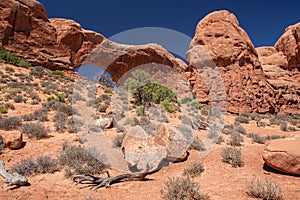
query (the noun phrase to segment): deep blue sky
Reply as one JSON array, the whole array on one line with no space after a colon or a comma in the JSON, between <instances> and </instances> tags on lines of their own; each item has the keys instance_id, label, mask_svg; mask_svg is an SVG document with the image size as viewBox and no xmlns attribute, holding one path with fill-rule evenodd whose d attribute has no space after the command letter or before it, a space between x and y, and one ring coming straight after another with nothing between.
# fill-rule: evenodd
<instances>
[{"instance_id":1,"label":"deep blue sky","mask_svg":"<svg viewBox=\"0 0 300 200\"><path fill-rule=\"evenodd\" d=\"M123 0L87 0L83 1L65 0L39 0L46 8L50 18L59 17L72 19L80 23L86 29L93 30L102 34L107 38L126 30L135 28L146 27L162 27L172 29L183 33L193 37L195 28L197 24L204 16L213 11L224 9L231 11L238 17L240 24L247 32L256 47L261 46L269 46L274 44L282 34L287 26L300 21L300 1L298 0L237 0L176 0L131 0L127 1Z\"/></svg>"}]
</instances>

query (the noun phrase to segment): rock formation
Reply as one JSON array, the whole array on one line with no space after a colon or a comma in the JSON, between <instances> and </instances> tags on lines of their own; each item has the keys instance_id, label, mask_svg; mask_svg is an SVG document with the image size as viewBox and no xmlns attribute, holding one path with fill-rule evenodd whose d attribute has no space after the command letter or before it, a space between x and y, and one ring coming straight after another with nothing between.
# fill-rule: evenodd
<instances>
[{"instance_id":1,"label":"rock formation","mask_svg":"<svg viewBox=\"0 0 300 200\"><path fill-rule=\"evenodd\" d=\"M197 26L194 38L187 53L188 66L182 61L176 58L161 46L156 44L136 45L128 45L118 44L108 40L98 33L85 30L75 21L64 19L48 19L46 11L42 4L34 0L7 0L0 2L0 47L3 46L30 62L34 66L41 65L51 69L73 70L85 64L94 64L106 69L111 74L114 81L118 82L131 69L147 64L147 68L152 68L148 64L157 64L173 70L178 74L188 80L197 98L203 103L211 103L222 102L227 104L227 111L234 113L250 112L273 113L281 111L290 113L299 108L299 100L300 32L300 23L288 27L283 35L273 47L255 49L246 32L241 28L237 19L233 14L227 11L217 11L206 16ZM191 88L184 86L179 92L184 94ZM165 73L155 73L162 77ZM179 85L186 85L183 80ZM174 78L170 78L173 86Z\"/></svg>"},{"instance_id":2,"label":"rock formation","mask_svg":"<svg viewBox=\"0 0 300 200\"><path fill-rule=\"evenodd\" d=\"M275 46L276 50L283 53L286 56L288 65L287 64L287 69L291 70L296 69L300 70L300 22L296 24L288 27L285 31L285 32L276 43Z\"/></svg>"},{"instance_id":3,"label":"rock formation","mask_svg":"<svg viewBox=\"0 0 300 200\"><path fill-rule=\"evenodd\" d=\"M12 51L21 57L27 60L34 65L41 65L53 69L60 69L71 70L75 67L80 65L84 57L98 44L103 40L103 36L93 32L83 30L79 24L71 20L59 19L54 19L49 21L46 11L42 4L34 0L7 0L5 1L0 1L0 45Z\"/></svg>"},{"instance_id":4,"label":"rock formation","mask_svg":"<svg viewBox=\"0 0 300 200\"><path fill-rule=\"evenodd\" d=\"M250 39L247 34L239 25L237 18L231 13L227 11L217 11L208 15L198 23L196 30L195 35L191 43L189 52L187 54L187 58L189 65L190 75L189 79L198 98L206 102L210 101L209 97L215 95L223 83L227 96L227 110L232 113L253 112L274 112L276 108L275 95L273 90L266 80L259 61L257 53ZM214 82L217 76L216 74L220 74L222 82L217 83L215 91L210 82ZM207 74L207 68L213 69Z\"/></svg>"},{"instance_id":5,"label":"rock formation","mask_svg":"<svg viewBox=\"0 0 300 200\"><path fill-rule=\"evenodd\" d=\"M300 23L291 26L286 29L284 34L279 38L274 47L260 47L255 50L257 50L262 67L268 81L274 89L277 94L278 98L277 103L278 111L287 113L291 113L300 112Z\"/></svg>"},{"instance_id":6,"label":"rock formation","mask_svg":"<svg viewBox=\"0 0 300 200\"><path fill-rule=\"evenodd\" d=\"M295 175L300 175L300 137L298 134L297 136L290 138L274 140L269 143L265 149L263 154L263 158L266 164L270 167L279 171L290 174Z\"/></svg>"},{"instance_id":7,"label":"rock formation","mask_svg":"<svg viewBox=\"0 0 300 200\"><path fill-rule=\"evenodd\" d=\"M273 47L258 47L257 50L262 67L265 74L268 82L272 87L278 97L277 102L277 107L279 112L291 113L295 113L300 111L300 75L299 71L295 68L293 69L288 63L286 56L282 52L278 51Z\"/></svg>"}]
</instances>

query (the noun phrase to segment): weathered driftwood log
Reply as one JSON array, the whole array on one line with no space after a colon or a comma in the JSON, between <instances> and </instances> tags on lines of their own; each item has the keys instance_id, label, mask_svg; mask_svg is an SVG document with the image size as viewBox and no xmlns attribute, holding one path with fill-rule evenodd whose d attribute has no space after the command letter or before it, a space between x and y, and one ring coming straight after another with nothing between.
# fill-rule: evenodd
<instances>
[{"instance_id":1,"label":"weathered driftwood log","mask_svg":"<svg viewBox=\"0 0 300 200\"><path fill-rule=\"evenodd\" d=\"M6 169L5 168L5 163L2 161L0 161L0 175L4 178L3 182L7 183L10 186L14 185L19 186L23 186L28 184L28 182L27 178L17 173L13 173L13 174L8 173Z\"/></svg>"},{"instance_id":2,"label":"weathered driftwood log","mask_svg":"<svg viewBox=\"0 0 300 200\"><path fill-rule=\"evenodd\" d=\"M104 178L91 175L75 175L72 180L78 184L80 183L84 184L88 184L97 185L93 187L92 186L91 190L95 190L102 187L108 187L115 183L130 181L140 181L144 179L147 175L153 173L151 172L143 172L133 173L123 174L115 176L109 176L109 174L107 171L108 177Z\"/></svg>"}]
</instances>

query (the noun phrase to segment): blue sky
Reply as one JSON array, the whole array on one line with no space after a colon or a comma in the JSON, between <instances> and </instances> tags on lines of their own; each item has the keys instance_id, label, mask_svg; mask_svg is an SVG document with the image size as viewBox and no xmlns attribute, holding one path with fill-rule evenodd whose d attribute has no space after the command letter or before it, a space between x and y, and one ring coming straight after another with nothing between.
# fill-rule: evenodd
<instances>
[{"instance_id":1,"label":"blue sky","mask_svg":"<svg viewBox=\"0 0 300 200\"><path fill-rule=\"evenodd\" d=\"M247 32L256 47L261 46L269 46L274 44L282 34L287 26L300 21L300 0L273 1L269 0L190 0L184 1L172 0L153 0L149 1L141 0L132 0L128 1L120 0L109 0L105 1L93 0L78 1L70 0L39 0L46 7L49 17L59 17L72 19L80 23L86 29L93 30L102 34L108 38L123 31L135 28L146 27L160 27L172 29L193 37L195 28L197 24L204 16L213 11L224 9L231 11L238 17L240 24Z\"/></svg>"}]
</instances>

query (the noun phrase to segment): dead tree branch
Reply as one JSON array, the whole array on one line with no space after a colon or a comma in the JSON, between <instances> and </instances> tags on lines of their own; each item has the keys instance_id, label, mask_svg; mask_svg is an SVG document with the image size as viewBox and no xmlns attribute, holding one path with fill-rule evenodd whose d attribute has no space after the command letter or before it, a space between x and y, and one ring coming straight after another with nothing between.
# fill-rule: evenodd
<instances>
[{"instance_id":1,"label":"dead tree branch","mask_svg":"<svg viewBox=\"0 0 300 200\"><path fill-rule=\"evenodd\" d=\"M91 175L75 175L72 180L78 184L80 183L83 184L88 184L97 185L93 187L92 186L91 190L95 190L102 187L108 187L115 183L130 181L140 181L144 179L147 175L151 173L152 172L141 172L137 173L133 173L123 174L115 176L109 176L105 178Z\"/></svg>"},{"instance_id":2,"label":"dead tree branch","mask_svg":"<svg viewBox=\"0 0 300 200\"><path fill-rule=\"evenodd\" d=\"M8 184L10 186L14 185L19 186L23 186L28 184L28 182L27 178L17 173L13 173L13 174L8 173L6 169L5 168L5 163L2 161L0 161L0 175L4 178L3 182Z\"/></svg>"}]
</instances>

